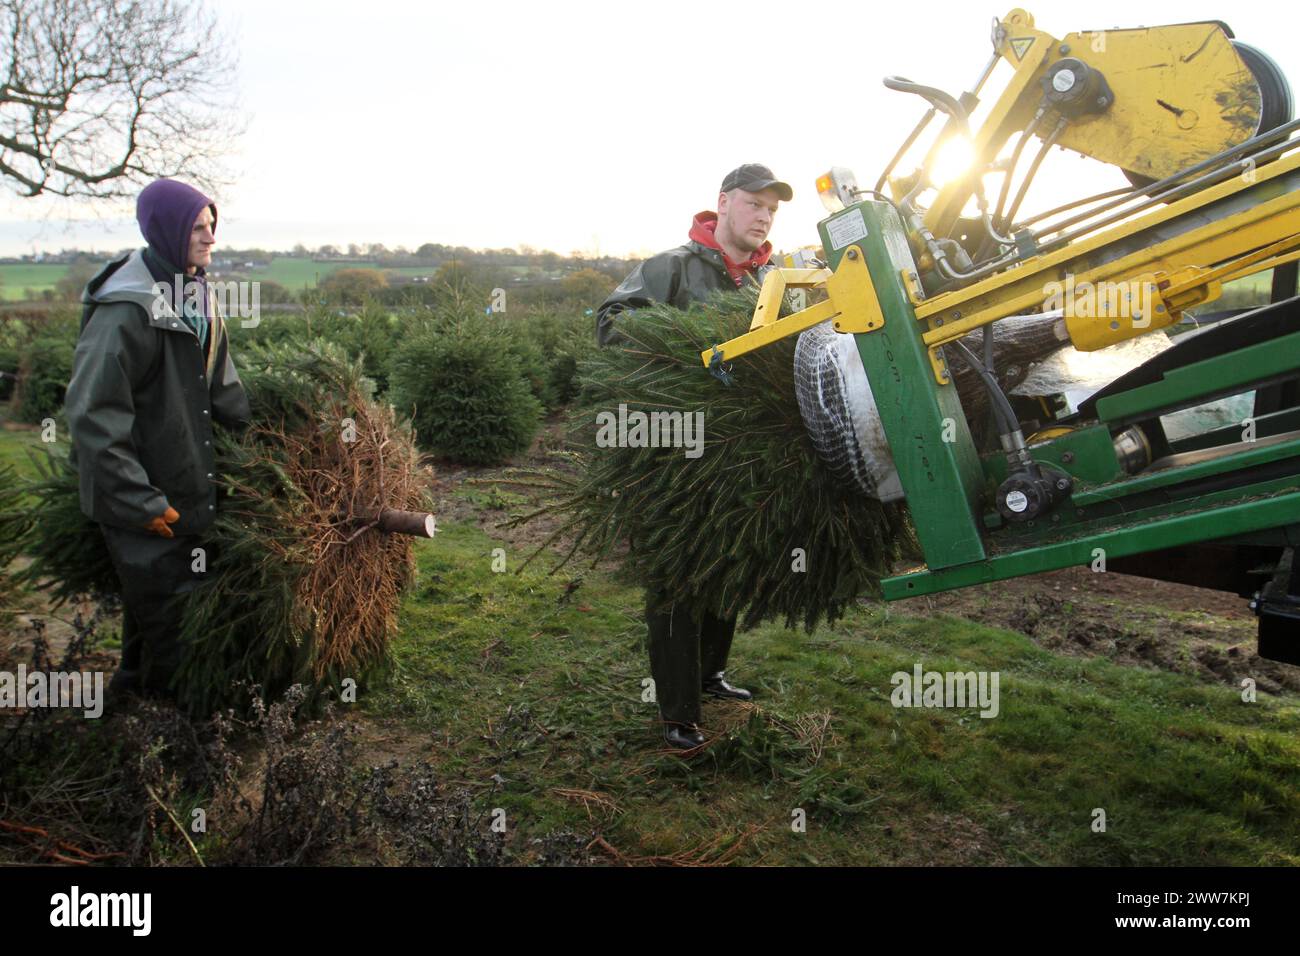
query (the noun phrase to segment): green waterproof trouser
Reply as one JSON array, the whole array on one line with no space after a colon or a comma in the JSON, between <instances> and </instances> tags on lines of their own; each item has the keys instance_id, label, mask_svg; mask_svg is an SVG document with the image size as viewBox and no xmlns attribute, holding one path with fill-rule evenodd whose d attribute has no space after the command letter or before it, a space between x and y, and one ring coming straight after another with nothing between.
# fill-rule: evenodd
<instances>
[{"instance_id":1,"label":"green waterproof trouser","mask_svg":"<svg viewBox=\"0 0 1300 956\"><path fill-rule=\"evenodd\" d=\"M647 591L646 615L650 663L657 701L664 721L681 724L699 724L701 717L701 691L703 679L724 671L736 628L736 618L725 619L682 602L675 602L669 610L663 610L663 593L652 589Z\"/></svg>"},{"instance_id":2,"label":"green waterproof trouser","mask_svg":"<svg viewBox=\"0 0 1300 956\"><path fill-rule=\"evenodd\" d=\"M198 586L200 576L193 571L195 560L194 549L201 546L201 538L191 535L178 535L172 538L100 525L122 588L123 614L121 663L109 686L114 690L167 695L181 662L182 650L180 635L183 604L181 596Z\"/></svg>"}]
</instances>

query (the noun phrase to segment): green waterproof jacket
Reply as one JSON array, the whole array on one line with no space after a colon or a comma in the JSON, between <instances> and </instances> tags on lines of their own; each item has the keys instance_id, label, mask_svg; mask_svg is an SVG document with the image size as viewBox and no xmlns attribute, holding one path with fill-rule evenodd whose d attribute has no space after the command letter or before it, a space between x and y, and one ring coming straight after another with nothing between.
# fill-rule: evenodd
<instances>
[{"instance_id":1,"label":"green waterproof jacket","mask_svg":"<svg viewBox=\"0 0 1300 956\"><path fill-rule=\"evenodd\" d=\"M107 526L138 530L172 506L181 516L171 527L176 535L205 531L216 515L216 480L212 421L236 427L249 421L250 407L232 360L225 325L209 292L213 319L207 356L194 331L173 309L167 296L154 296L154 282L140 250L109 263L88 285L83 295L84 313L65 405L73 446L71 460L79 475L81 508L88 517Z\"/></svg>"},{"instance_id":2,"label":"green waterproof jacket","mask_svg":"<svg viewBox=\"0 0 1300 956\"><path fill-rule=\"evenodd\" d=\"M694 302L703 301L716 291L736 291L736 286L727 269L720 251L692 240L681 246L656 255L640 264L609 296L596 311L597 342L603 347L615 339L614 318L620 312L649 306L652 302L667 304L685 310ZM763 277L773 266L768 265L751 274L752 280L761 285Z\"/></svg>"}]
</instances>

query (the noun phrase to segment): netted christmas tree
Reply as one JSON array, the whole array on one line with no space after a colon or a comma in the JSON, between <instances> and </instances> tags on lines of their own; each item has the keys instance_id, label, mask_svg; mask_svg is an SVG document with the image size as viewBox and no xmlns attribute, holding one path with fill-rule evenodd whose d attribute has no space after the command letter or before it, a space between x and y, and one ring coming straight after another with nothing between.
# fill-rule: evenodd
<instances>
[{"instance_id":1,"label":"netted christmas tree","mask_svg":"<svg viewBox=\"0 0 1300 956\"><path fill-rule=\"evenodd\" d=\"M633 578L673 597L742 617L748 626L772 617L812 629L821 620L834 620L859 597L878 594L878 583L896 560L917 558L919 549L904 505L885 503L863 495L820 461L801 420L792 370L795 342L790 338L735 360L729 387L710 374L700 362L700 352L746 331L752 318L754 297L735 293L684 312L661 305L618 316L619 343L592 350L578 368L583 393L569 430L580 460L577 477L554 473L520 474L520 482L544 488L550 499L534 514L558 514L564 519L547 543L571 538L570 556L584 550L597 560L629 541L624 566ZM644 446L627 426L611 446L609 426L616 420L630 424L659 414L661 447ZM663 441L662 424L676 414L685 429L701 423L697 449Z\"/></svg>"},{"instance_id":2,"label":"netted christmas tree","mask_svg":"<svg viewBox=\"0 0 1300 956\"><path fill-rule=\"evenodd\" d=\"M291 342L246 350L237 357L252 409L252 424L244 433L217 432L217 454L222 493L217 520L203 538L208 557L203 586L184 596L183 638L187 649L176 687L178 701L198 714L247 701L240 684L251 681L271 696L298 682L319 693L349 678L360 681L383 659L395 626L399 597L415 571L411 536L383 529L426 530L430 473L420 462L410 430L395 419L392 408L374 401L372 382L335 345ZM47 452L40 479L26 487L28 502L0 516L10 555L19 550L33 558L23 578L65 600L79 594L114 593L118 586L100 530L79 511L76 475L62 452Z\"/></svg>"}]
</instances>

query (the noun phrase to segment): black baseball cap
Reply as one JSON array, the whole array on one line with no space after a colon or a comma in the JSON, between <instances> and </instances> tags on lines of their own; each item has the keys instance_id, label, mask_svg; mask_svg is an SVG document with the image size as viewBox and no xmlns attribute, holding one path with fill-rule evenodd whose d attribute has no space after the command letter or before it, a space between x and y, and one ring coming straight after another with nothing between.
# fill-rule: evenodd
<instances>
[{"instance_id":1,"label":"black baseball cap","mask_svg":"<svg viewBox=\"0 0 1300 956\"><path fill-rule=\"evenodd\" d=\"M791 201L793 193L791 187L784 182L777 180L770 168L760 164L745 164L728 173L722 183L720 192L728 192L734 189L740 189L750 192L759 192L767 188L774 189L782 201Z\"/></svg>"}]
</instances>

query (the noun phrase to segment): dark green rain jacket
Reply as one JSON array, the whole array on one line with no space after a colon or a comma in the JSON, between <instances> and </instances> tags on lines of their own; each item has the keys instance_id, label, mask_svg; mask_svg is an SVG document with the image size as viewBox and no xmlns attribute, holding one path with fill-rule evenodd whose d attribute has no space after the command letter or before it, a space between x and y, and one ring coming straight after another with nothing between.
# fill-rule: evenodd
<instances>
[{"instance_id":1,"label":"dark green rain jacket","mask_svg":"<svg viewBox=\"0 0 1300 956\"><path fill-rule=\"evenodd\" d=\"M605 346L615 339L614 318L619 312L647 307L653 303L663 303L684 310L694 302L704 301L714 292L725 290L734 292L737 288L727 269L720 251L693 240L681 246L656 255L640 264L609 296L597 311L597 342ZM754 282L761 285L763 278L772 266L761 267L752 274Z\"/></svg>"},{"instance_id":2,"label":"dark green rain jacket","mask_svg":"<svg viewBox=\"0 0 1300 956\"><path fill-rule=\"evenodd\" d=\"M230 355L227 331L209 290L212 320L209 348L205 351L193 329L175 313L167 296L154 296L154 282L140 250L109 263L88 285L83 296L84 313L65 405L73 445L72 462L79 473L81 509L88 516L101 524L138 531L170 505L181 517L171 528L177 535L199 533L210 526L216 514L216 481L212 421L237 428L251 417L248 401Z\"/></svg>"}]
</instances>

